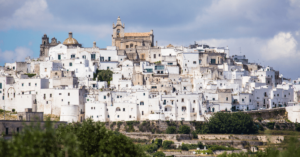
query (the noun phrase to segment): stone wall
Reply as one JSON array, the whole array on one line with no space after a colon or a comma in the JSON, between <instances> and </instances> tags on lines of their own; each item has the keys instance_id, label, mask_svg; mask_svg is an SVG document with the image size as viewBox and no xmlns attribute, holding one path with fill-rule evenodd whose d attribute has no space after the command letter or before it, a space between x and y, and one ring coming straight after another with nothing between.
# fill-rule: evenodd
<instances>
[{"instance_id":1,"label":"stone wall","mask_svg":"<svg viewBox=\"0 0 300 157\"><path fill-rule=\"evenodd\" d=\"M256 119L260 117L263 119L282 119L287 118L285 112L286 112L285 108L278 108L276 109L268 110L264 110L250 111L244 113L251 115L250 116L254 119Z\"/></svg>"}]
</instances>

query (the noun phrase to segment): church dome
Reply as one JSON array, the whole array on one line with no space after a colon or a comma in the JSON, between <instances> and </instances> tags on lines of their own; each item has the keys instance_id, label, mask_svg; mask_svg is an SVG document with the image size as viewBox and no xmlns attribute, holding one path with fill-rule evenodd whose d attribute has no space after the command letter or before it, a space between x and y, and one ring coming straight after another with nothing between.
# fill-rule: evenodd
<instances>
[{"instance_id":1,"label":"church dome","mask_svg":"<svg viewBox=\"0 0 300 157\"><path fill-rule=\"evenodd\" d=\"M77 40L72 37L72 32L69 32L69 38L65 39L66 40L62 43L65 45L74 45L79 44Z\"/></svg>"}]
</instances>

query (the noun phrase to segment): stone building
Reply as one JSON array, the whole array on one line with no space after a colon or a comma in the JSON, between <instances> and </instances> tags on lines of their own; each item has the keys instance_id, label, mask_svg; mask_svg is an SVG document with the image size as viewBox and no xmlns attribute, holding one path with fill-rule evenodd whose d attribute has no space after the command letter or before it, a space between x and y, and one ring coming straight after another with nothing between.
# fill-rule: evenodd
<instances>
[{"instance_id":1,"label":"stone building","mask_svg":"<svg viewBox=\"0 0 300 157\"><path fill-rule=\"evenodd\" d=\"M149 32L134 32L126 33L124 32L125 26L125 24L122 24L120 17L118 17L116 25L114 23L113 25L112 44L112 46L115 46L119 48L117 49L126 49L130 48L131 49L135 49L139 46L144 46L153 47L154 41L154 37L153 30L152 30Z\"/></svg>"}]
</instances>

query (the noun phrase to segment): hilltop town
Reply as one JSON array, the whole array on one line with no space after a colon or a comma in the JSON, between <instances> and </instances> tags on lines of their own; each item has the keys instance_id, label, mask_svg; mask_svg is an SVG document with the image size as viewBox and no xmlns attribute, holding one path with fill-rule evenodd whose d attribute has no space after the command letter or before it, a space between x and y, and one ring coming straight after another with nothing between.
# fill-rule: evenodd
<instances>
[{"instance_id":1,"label":"hilltop town","mask_svg":"<svg viewBox=\"0 0 300 157\"><path fill-rule=\"evenodd\" d=\"M50 40L46 34L42 37L39 58L33 59L28 57L22 62L6 63L4 67L0 67L0 109L17 112L24 112L26 108L31 108L33 112L42 112L46 115L59 117L59 121L76 122L81 122L88 118L102 122L159 120L164 121L208 121L212 114L218 112L234 112L239 111L248 112L260 110L271 110L279 108L287 108L289 122L299 122L300 114L300 78L292 81L270 66L263 66L256 63L250 63L245 55L235 55L230 53L229 47L212 47L208 44L201 44L195 43L187 47L174 45L158 46L154 39L154 31L144 32L125 32L125 25L119 17L116 24L112 24L112 45L100 49L94 41L93 47L83 47L79 39L73 38L73 33L69 32L62 44L54 37Z\"/></svg>"}]
</instances>

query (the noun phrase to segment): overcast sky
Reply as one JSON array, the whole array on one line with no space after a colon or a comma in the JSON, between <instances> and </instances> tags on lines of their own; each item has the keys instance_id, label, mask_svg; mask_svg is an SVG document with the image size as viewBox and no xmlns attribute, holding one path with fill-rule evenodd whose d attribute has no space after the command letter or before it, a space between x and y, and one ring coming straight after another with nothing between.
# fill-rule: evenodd
<instances>
[{"instance_id":1,"label":"overcast sky","mask_svg":"<svg viewBox=\"0 0 300 157\"><path fill-rule=\"evenodd\" d=\"M158 41L158 45L165 45L170 44L187 46L195 41L219 47L229 46L230 51L230 55L246 55L250 62L257 62L265 66L270 66L276 69L287 78L295 79L300 76L300 0L191 0L76 0L0 0L0 66L7 62L22 61L26 56L39 57L39 47L43 34L47 34L50 38L55 37L62 42L68 37L68 32L72 30L74 39L75 38L86 47L92 47L93 40L97 42L97 46L102 48L111 45L112 24L116 22L118 16L120 16L123 23L125 23L125 32L148 32L153 29L155 35L154 39Z\"/></svg>"}]
</instances>

